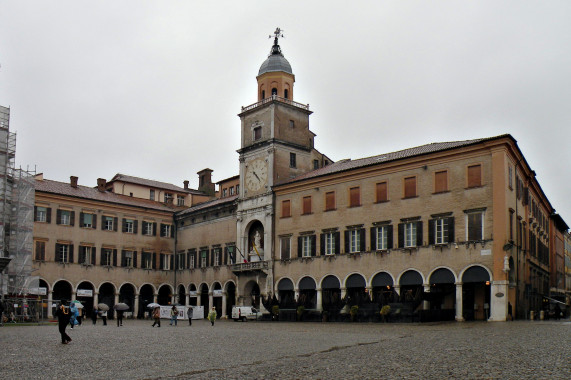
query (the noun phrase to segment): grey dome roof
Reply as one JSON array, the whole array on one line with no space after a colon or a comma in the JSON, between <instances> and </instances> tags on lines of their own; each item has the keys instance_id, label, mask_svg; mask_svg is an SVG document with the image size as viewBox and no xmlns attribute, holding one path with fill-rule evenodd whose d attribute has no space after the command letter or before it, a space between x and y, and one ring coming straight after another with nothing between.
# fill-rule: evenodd
<instances>
[{"instance_id":1,"label":"grey dome roof","mask_svg":"<svg viewBox=\"0 0 571 380\"><path fill-rule=\"evenodd\" d=\"M273 72L280 71L288 73L293 75L292 69L290 64L281 52L280 46L277 43L277 38L276 38L270 54L266 60L261 64L259 71L258 76L263 74L267 72Z\"/></svg>"}]
</instances>

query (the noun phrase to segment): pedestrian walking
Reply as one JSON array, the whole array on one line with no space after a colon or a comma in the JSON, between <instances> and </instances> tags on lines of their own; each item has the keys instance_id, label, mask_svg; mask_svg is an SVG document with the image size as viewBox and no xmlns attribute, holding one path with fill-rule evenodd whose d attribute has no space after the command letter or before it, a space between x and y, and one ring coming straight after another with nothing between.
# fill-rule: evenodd
<instances>
[{"instance_id":1,"label":"pedestrian walking","mask_svg":"<svg viewBox=\"0 0 571 380\"><path fill-rule=\"evenodd\" d=\"M101 318L103 322L104 327L106 324L107 326L107 311L105 310L101 312Z\"/></svg>"},{"instance_id":2,"label":"pedestrian walking","mask_svg":"<svg viewBox=\"0 0 571 380\"><path fill-rule=\"evenodd\" d=\"M153 311L152 316L154 320L154 322L152 325L153 328L155 325L159 325L157 326L160 327L160 309L159 307L155 307Z\"/></svg>"},{"instance_id":3,"label":"pedestrian walking","mask_svg":"<svg viewBox=\"0 0 571 380\"><path fill-rule=\"evenodd\" d=\"M211 324L211 326L214 326L214 323L217 317L217 313L215 307L212 307L212 308L209 314L208 315L208 319L210 320Z\"/></svg>"},{"instance_id":4,"label":"pedestrian walking","mask_svg":"<svg viewBox=\"0 0 571 380\"><path fill-rule=\"evenodd\" d=\"M509 321L513 321L512 306L510 302L508 302L508 319Z\"/></svg>"},{"instance_id":5,"label":"pedestrian walking","mask_svg":"<svg viewBox=\"0 0 571 380\"><path fill-rule=\"evenodd\" d=\"M193 308L194 307L190 306L187 311L189 320L189 326L193 325L192 324L193 312Z\"/></svg>"},{"instance_id":6,"label":"pedestrian walking","mask_svg":"<svg viewBox=\"0 0 571 380\"><path fill-rule=\"evenodd\" d=\"M118 327L122 326L123 319L123 315L124 311L122 310L118 310L117 313L117 325Z\"/></svg>"},{"instance_id":7,"label":"pedestrian walking","mask_svg":"<svg viewBox=\"0 0 571 380\"><path fill-rule=\"evenodd\" d=\"M96 325L97 318L98 312L97 307L93 307L92 313L91 316L92 321L93 325Z\"/></svg>"},{"instance_id":8,"label":"pedestrian walking","mask_svg":"<svg viewBox=\"0 0 571 380\"><path fill-rule=\"evenodd\" d=\"M75 325L79 324L78 323L77 320L78 310L75 303L72 301L69 306L70 316L69 325L70 323L70 328L73 329Z\"/></svg>"},{"instance_id":9,"label":"pedestrian walking","mask_svg":"<svg viewBox=\"0 0 571 380\"><path fill-rule=\"evenodd\" d=\"M65 306L66 302L65 300L62 300L60 305L56 311L55 315L58 320L58 327L61 337L61 344L67 344L73 340L66 334L65 330L70 321L71 316L69 307Z\"/></svg>"},{"instance_id":10,"label":"pedestrian walking","mask_svg":"<svg viewBox=\"0 0 571 380\"><path fill-rule=\"evenodd\" d=\"M178 310L175 305L173 305L170 312L171 319L170 324L172 326L174 322L175 327L176 325L177 327L178 311Z\"/></svg>"}]
</instances>

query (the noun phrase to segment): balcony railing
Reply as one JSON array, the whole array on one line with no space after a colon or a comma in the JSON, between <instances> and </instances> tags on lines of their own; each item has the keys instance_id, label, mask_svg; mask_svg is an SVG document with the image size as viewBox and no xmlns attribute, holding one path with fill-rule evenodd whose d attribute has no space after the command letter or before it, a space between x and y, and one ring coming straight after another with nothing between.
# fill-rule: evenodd
<instances>
[{"instance_id":1,"label":"balcony railing","mask_svg":"<svg viewBox=\"0 0 571 380\"><path fill-rule=\"evenodd\" d=\"M256 262L251 262L239 264L234 264L231 269L234 273L235 272L261 271L264 270L269 269L269 262L267 261L254 261Z\"/></svg>"},{"instance_id":2,"label":"balcony railing","mask_svg":"<svg viewBox=\"0 0 571 380\"><path fill-rule=\"evenodd\" d=\"M280 97L276 95L273 95L249 106L242 107L242 112L248 111L254 109L263 105L274 101L278 101L287 104L300 108L304 110L309 111L309 104L302 104L286 98Z\"/></svg>"}]
</instances>

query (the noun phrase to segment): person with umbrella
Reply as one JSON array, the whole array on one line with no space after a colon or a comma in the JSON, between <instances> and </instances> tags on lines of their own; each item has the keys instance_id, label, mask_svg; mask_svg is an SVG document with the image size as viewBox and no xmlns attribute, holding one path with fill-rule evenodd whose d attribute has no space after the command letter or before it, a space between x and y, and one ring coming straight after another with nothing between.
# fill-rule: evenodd
<instances>
[{"instance_id":1,"label":"person with umbrella","mask_svg":"<svg viewBox=\"0 0 571 380\"><path fill-rule=\"evenodd\" d=\"M175 327L176 325L177 327L178 311L178 310L174 304L171 309L170 316L171 314L171 319L170 324L172 326L174 322Z\"/></svg>"},{"instance_id":2,"label":"person with umbrella","mask_svg":"<svg viewBox=\"0 0 571 380\"><path fill-rule=\"evenodd\" d=\"M65 330L67 326L70 322L71 314L68 306L64 306L67 302L66 300L62 300L60 305L56 311L55 315L58 320L58 328L61 336L61 340L62 344L67 344L73 340L66 334Z\"/></svg>"},{"instance_id":3,"label":"person with umbrella","mask_svg":"<svg viewBox=\"0 0 571 380\"><path fill-rule=\"evenodd\" d=\"M114 304L114 308L117 312L117 325L118 327L122 326L123 319L123 315L124 311L129 309L129 307L127 304L123 303L119 303L115 305Z\"/></svg>"},{"instance_id":4,"label":"person with umbrella","mask_svg":"<svg viewBox=\"0 0 571 380\"><path fill-rule=\"evenodd\" d=\"M92 314L91 316L93 325L96 325L97 317L98 313L97 306L94 306L93 309Z\"/></svg>"},{"instance_id":5,"label":"person with umbrella","mask_svg":"<svg viewBox=\"0 0 571 380\"><path fill-rule=\"evenodd\" d=\"M154 320L154 322L152 325L153 328L155 325L159 325L157 326L160 327L160 307L155 307L153 311L152 316Z\"/></svg>"},{"instance_id":6,"label":"person with umbrella","mask_svg":"<svg viewBox=\"0 0 571 380\"><path fill-rule=\"evenodd\" d=\"M77 320L78 310L75 303L72 301L70 304L69 308L70 314L70 321L69 319L70 328L73 329L75 325L79 324L78 323Z\"/></svg>"},{"instance_id":7,"label":"person with umbrella","mask_svg":"<svg viewBox=\"0 0 571 380\"><path fill-rule=\"evenodd\" d=\"M217 313L215 307L212 307L212 308L209 314L208 315L208 319L210 320L211 324L211 326L214 326L214 323L217 317Z\"/></svg>"}]
</instances>

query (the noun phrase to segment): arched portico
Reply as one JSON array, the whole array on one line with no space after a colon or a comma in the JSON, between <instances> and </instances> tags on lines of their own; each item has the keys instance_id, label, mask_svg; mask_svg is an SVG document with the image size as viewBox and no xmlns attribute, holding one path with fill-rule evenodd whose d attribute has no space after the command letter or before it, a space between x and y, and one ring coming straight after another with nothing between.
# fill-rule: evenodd
<instances>
[{"instance_id":1,"label":"arched portico","mask_svg":"<svg viewBox=\"0 0 571 380\"><path fill-rule=\"evenodd\" d=\"M461 275L462 283L462 304L463 318L466 320L486 320L490 317L491 283L491 276L488 269L479 265L473 265L464 270Z\"/></svg>"},{"instance_id":2,"label":"arched portico","mask_svg":"<svg viewBox=\"0 0 571 380\"><path fill-rule=\"evenodd\" d=\"M298 289L299 296L297 302L298 306L303 306L307 309L316 309L317 300L316 283L314 279L310 276L306 276L301 278L298 285Z\"/></svg>"},{"instance_id":3,"label":"arched portico","mask_svg":"<svg viewBox=\"0 0 571 380\"><path fill-rule=\"evenodd\" d=\"M148 312L150 317L150 311L147 307L148 304L155 302L155 287L151 284L145 284L140 287L139 292L139 305L137 311L137 318L144 318L145 312Z\"/></svg>"},{"instance_id":4,"label":"arched portico","mask_svg":"<svg viewBox=\"0 0 571 380\"><path fill-rule=\"evenodd\" d=\"M456 289L455 284L457 281L452 269L441 267L433 270L428 277L428 285L425 290L425 299L428 303L427 308L423 314L422 321L431 321L454 320L456 307Z\"/></svg>"},{"instance_id":5,"label":"arched portico","mask_svg":"<svg viewBox=\"0 0 571 380\"><path fill-rule=\"evenodd\" d=\"M283 278L278 281L277 286L276 292L278 296L279 305L280 309L295 309L295 291L293 281L289 278Z\"/></svg>"},{"instance_id":6,"label":"arched portico","mask_svg":"<svg viewBox=\"0 0 571 380\"><path fill-rule=\"evenodd\" d=\"M226 316L231 316L232 307L236 305L236 284L232 281L227 281L225 285L224 286L225 291L223 297L223 305L225 302L225 307L223 307Z\"/></svg>"},{"instance_id":7,"label":"arched portico","mask_svg":"<svg viewBox=\"0 0 571 380\"><path fill-rule=\"evenodd\" d=\"M397 298L394 289L394 280L390 273L386 272L380 272L375 274L371 280L372 298L373 302L377 304L381 307L388 304L392 302Z\"/></svg>"}]
</instances>

